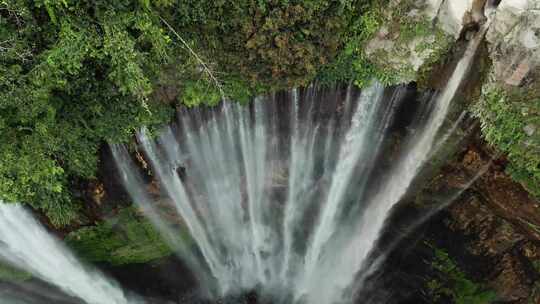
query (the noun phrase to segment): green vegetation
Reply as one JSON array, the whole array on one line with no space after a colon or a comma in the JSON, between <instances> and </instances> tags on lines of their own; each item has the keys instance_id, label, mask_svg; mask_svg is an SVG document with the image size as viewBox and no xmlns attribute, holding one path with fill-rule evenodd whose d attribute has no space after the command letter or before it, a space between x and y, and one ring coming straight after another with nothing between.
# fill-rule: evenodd
<instances>
[{"instance_id":1,"label":"green vegetation","mask_svg":"<svg viewBox=\"0 0 540 304\"><path fill-rule=\"evenodd\" d=\"M513 179L519 182L536 197L540 198L540 132L536 131L529 136L525 130L529 126L540 126L540 88L528 90L526 94L518 89L504 89L494 84L486 84L479 102L474 105L473 112L480 120L483 135L487 141L506 154L510 162L506 169Z\"/></svg>"},{"instance_id":2,"label":"green vegetation","mask_svg":"<svg viewBox=\"0 0 540 304\"><path fill-rule=\"evenodd\" d=\"M533 262L533 267L538 274L540 274L540 260L537 260Z\"/></svg>"},{"instance_id":3,"label":"green vegetation","mask_svg":"<svg viewBox=\"0 0 540 304\"><path fill-rule=\"evenodd\" d=\"M150 222L138 214L134 208L127 208L120 211L119 214L102 222L95 226L82 228L71 233L66 237L65 241L79 256L88 261L95 262L106 262L114 265L118 265L134 263L143 263L171 255L172 251L162 239ZM179 233L186 242L189 242L189 237L187 233L179 229Z\"/></svg>"},{"instance_id":4,"label":"green vegetation","mask_svg":"<svg viewBox=\"0 0 540 304\"><path fill-rule=\"evenodd\" d=\"M94 180L99 165L98 150L107 141L118 142L130 140L135 130L144 125L155 128L168 122L172 117L175 107L182 103L188 106L213 105L224 95L233 100L247 103L254 94L307 83L326 69L335 81L355 78L360 85L372 76L373 68L360 52L361 43L374 33L378 25L379 14L369 0L310 1L288 0L252 1L122 0L118 1L31 0L0 0L0 156L0 199L9 202L25 202L45 213L55 226L64 226L77 220L79 211L85 208L81 199L73 195L80 180ZM342 71L343 66L355 68Z\"/></svg>"},{"instance_id":5,"label":"green vegetation","mask_svg":"<svg viewBox=\"0 0 540 304\"><path fill-rule=\"evenodd\" d=\"M27 272L16 269L8 265L1 263L0 264L0 281L14 282L18 282L27 280L31 278L31 275Z\"/></svg>"},{"instance_id":6,"label":"green vegetation","mask_svg":"<svg viewBox=\"0 0 540 304\"><path fill-rule=\"evenodd\" d=\"M444 250L438 248L434 248L435 257L431 264L432 268L436 273L436 277L427 282L427 290L434 301L438 301L443 297L449 297L453 303L460 304L488 304L493 302L496 298L496 294L481 284L476 283L470 280L466 275L455 263Z\"/></svg>"},{"instance_id":7,"label":"green vegetation","mask_svg":"<svg viewBox=\"0 0 540 304\"><path fill-rule=\"evenodd\" d=\"M340 75L353 79L358 86L365 86L375 77L384 84L389 85L415 80L428 74L432 67L438 62L443 60L449 52L453 39L441 29L433 24L427 17L419 13L425 8L417 1L404 0L395 2L381 1L373 1L365 11L369 12L364 14L351 26L351 33L348 37L344 50L344 54L338 58L338 63L330 75ZM417 66L413 66L411 57L416 57L424 64ZM377 32L386 43L376 46L378 38L374 38ZM373 46L368 44L372 39L376 42ZM390 47L386 48L387 43L391 43ZM414 11L418 14L409 14Z\"/></svg>"},{"instance_id":8,"label":"green vegetation","mask_svg":"<svg viewBox=\"0 0 540 304\"><path fill-rule=\"evenodd\" d=\"M94 178L97 166L97 152L102 142L127 140L133 131L142 125L160 124L167 120L172 111L158 102L149 102L152 85L151 80L160 73L159 65L166 63L170 39L156 23L156 16L152 14L140 3L125 1L100 1L96 3L83 1L11 1L1 0L0 5L0 108L0 193L2 200L26 202L46 213L54 224L59 226L67 224L77 217L78 202L71 197L70 179L76 176L89 179Z\"/></svg>"},{"instance_id":9,"label":"green vegetation","mask_svg":"<svg viewBox=\"0 0 540 304\"><path fill-rule=\"evenodd\" d=\"M213 106L224 97L246 104L254 95L289 87L306 84L316 78L323 84L352 81L359 86L366 86L374 77L387 84L421 78L448 54L451 39L422 15L408 13L423 11L416 1L363 0L311 1L304 0L232 1L145 0L95 1L51 0L0 0L0 156L0 199L7 202L24 202L46 214L55 226L61 227L78 220L80 211L85 209L82 198L74 195L82 181L95 179L99 162L98 151L105 142L128 142L137 128L145 126L155 129L171 120L177 106ZM528 139L523 130L531 120L538 119L538 98L527 106L527 119L522 119L524 109L516 101L500 103L501 92L486 93L476 112L482 121L487 140L509 155L509 173L535 194L540 194L538 136ZM377 33L394 42L392 50L381 48L367 54L367 44ZM422 56L424 65L419 67L404 63L413 53Z\"/></svg>"},{"instance_id":10,"label":"green vegetation","mask_svg":"<svg viewBox=\"0 0 540 304\"><path fill-rule=\"evenodd\" d=\"M346 37L344 47L332 63L323 67L317 76L321 82L326 84L339 82L354 81L356 85L362 87L368 84L374 77L386 83L390 74L376 67L367 57L365 53L365 47L367 43L373 36L382 24L384 20L382 12L383 8L387 1L372 1L363 5L364 14L355 19L349 26L349 33Z\"/></svg>"},{"instance_id":11,"label":"green vegetation","mask_svg":"<svg viewBox=\"0 0 540 304\"><path fill-rule=\"evenodd\" d=\"M533 290L528 300L527 304L535 304L539 302L540 300L540 280L537 280L534 285Z\"/></svg>"}]
</instances>

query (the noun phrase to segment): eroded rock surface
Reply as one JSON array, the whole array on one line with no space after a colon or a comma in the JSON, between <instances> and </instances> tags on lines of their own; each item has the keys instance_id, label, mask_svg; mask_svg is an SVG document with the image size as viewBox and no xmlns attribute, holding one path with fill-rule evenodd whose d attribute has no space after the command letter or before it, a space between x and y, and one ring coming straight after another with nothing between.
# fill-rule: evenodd
<instances>
[{"instance_id":1,"label":"eroded rock surface","mask_svg":"<svg viewBox=\"0 0 540 304\"><path fill-rule=\"evenodd\" d=\"M472 262L466 266L481 274L481 278L497 293L497 298L505 303L537 303L540 298L538 291L540 284L540 215L540 204L528 194L526 190L503 173L507 162L504 158L493 157L491 152L484 149L481 145L475 144L469 146L456 160L444 168L428 188L431 193L458 191L465 188L472 177L490 163L489 169L469 188L465 194L447 209L448 213L445 224L451 232L464 236L466 244L460 244L469 254L483 260L490 267L483 267Z\"/></svg>"},{"instance_id":2,"label":"eroded rock surface","mask_svg":"<svg viewBox=\"0 0 540 304\"><path fill-rule=\"evenodd\" d=\"M493 71L496 81L504 82L509 85L518 86L523 84L528 76L532 76L540 63L540 1L534 0L502 0L494 14L492 23L486 36L487 41L489 42L490 56L493 62Z\"/></svg>"}]
</instances>

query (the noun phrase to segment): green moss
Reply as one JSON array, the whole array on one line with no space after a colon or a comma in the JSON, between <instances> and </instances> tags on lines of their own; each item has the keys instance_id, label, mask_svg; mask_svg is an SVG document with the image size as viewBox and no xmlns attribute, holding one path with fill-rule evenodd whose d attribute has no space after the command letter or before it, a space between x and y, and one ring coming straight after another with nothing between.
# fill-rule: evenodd
<instances>
[{"instance_id":1,"label":"green moss","mask_svg":"<svg viewBox=\"0 0 540 304\"><path fill-rule=\"evenodd\" d=\"M540 132L536 131L532 136L526 134L525 129L527 125L540 126L540 95L533 91L527 94L518 90L504 89L492 83L488 84L483 87L481 99L473 108L473 113L480 119L482 132L486 140L500 151L505 153L510 161L506 171L515 180L521 183L527 190L540 199Z\"/></svg>"},{"instance_id":2,"label":"green moss","mask_svg":"<svg viewBox=\"0 0 540 304\"><path fill-rule=\"evenodd\" d=\"M460 269L444 250L438 248L434 248L435 257L431 264L432 269L438 274L437 278L432 279L427 282L426 287L430 295L434 301L438 301L443 297L448 297L452 299L452 303L461 304L485 304L492 303L496 298L496 293L488 289L482 284L474 282L468 278L466 274Z\"/></svg>"},{"instance_id":3,"label":"green moss","mask_svg":"<svg viewBox=\"0 0 540 304\"><path fill-rule=\"evenodd\" d=\"M375 78L385 84L391 84L396 82L395 75L395 71L376 64L366 56L365 51L366 45L384 23L384 13L385 7L388 1L367 1L360 9L364 12L354 20L349 27L349 31L345 39L344 47L331 63L324 65L318 73L317 78L321 83L326 84L353 81L357 86L362 87L369 85L371 81Z\"/></svg>"},{"instance_id":4,"label":"green moss","mask_svg":"<svg viewBox=\"0 0 540 304\"><path fill-rule=\"evenodd\" d=\"M453 39L442 30L431 22L428 17L420 14L415 15L408 14L413 11L420 12L424 9L414 1L402 1L395 3L388 3L384 1L378 1L371 4L367 10L358 21L356 26L357 30L346 45L345 51L351 59L338 61L340 63L351 64L354 74L353 79L357 85L361 87L367 85L374 77L385 85L389 85L416 80L423 75L427 74L436 63L442 61L449 52ZM389 49L383 48L375 50L371 53L366 53L368 43L383 26L387 32L385 40L391 41L392 45ZM424 60L421 67L413 66L410 60L411 56L418 56ZM346 75L350 73L346 66L342 65Z\"/></svg>"},{"instance_id":5,"label":"green moss","mask_svg":"<svg viewBox=\"0 0 540 304\"><path fill-rule=\"evenodd\" d=\"M95 262L106 262L114 265L118 265L134 263L143 263L164 257L173 254L171 250L148 220L138 215L134 208L127 208L120 211L117 216L106 220L93 227L85 227L71 233L65 239L66 243L80 256L88 261ZM179 234L187 241L189 239L185 231L179 230Z\"/></svg>"},{"instance_id":6,"label":"green moss","mask_svg":"<svg viewBox=\"0 0 540 304\"><path fill-rule=\"evenodd\" d=\"M1 263L0 264L0 281L17 282L23 281L27 280L31 278L30 274L24 271L19 270L8 265Z\"/></svg>"}]
</instances>

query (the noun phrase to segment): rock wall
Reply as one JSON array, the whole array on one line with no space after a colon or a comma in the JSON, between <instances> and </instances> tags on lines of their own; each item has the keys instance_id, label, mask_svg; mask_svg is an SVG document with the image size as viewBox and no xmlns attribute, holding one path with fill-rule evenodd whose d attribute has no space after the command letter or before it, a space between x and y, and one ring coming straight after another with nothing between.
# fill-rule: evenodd
<instances>
[{"instance_id":1,"label":"rock wall","mask_svg":"<svg viewBox=\"0 0 540 304\"><path fill-rule=\"evenodd\" d=\"M473 70L483 82L476 85L478 94L466 96L480 125L472 142L455 161L447 166L427 188L429 193L442 193L463 188L474 173L488 162L493 161L492 167L456 202L445 210L445 223L447 236L439 235L443 239L453 234L460 235L468 241L456 246L482 262L461 265L478 274L478 278L495 290L500 303L540 303L540 52L540 0L397 0L391 1L385 24L380 29L378 35L368 43L366 52L372 61L386 69L395 69L401 81L417 80L436 63L453 52L459 57L460 41L468 40L481 24L490 24L485 38L487 51L480 56L488 57L488 68Z\"/></svg>"},{"instance_id":2,"label":"rock wall","mask_svg":"<svg viewBox=\"0 0 540 304\"><path fill-rule=\"evenodd\" d=\"M420 74L428 70L437 62L444 58L464 33L469 29L480 23L484 23L486 19L484 12L485 7L492 7L484 0L462 0L458 1L442 0L391 0L388 5L388 9L384 13L384 23L375 36L367 45L365 51L369 59L382 69L388 70L393 69L398 76L395 82L406 82L416 80Z\"/></svg>"},{"instance_id":3,"label":"rock wall","mask_svg":"<svg viewBox=\"0 0 540 304\"><path fill-rule=\"evenodd\" d=\"M443 193L456 193L465 192L443 212L442 225L432 221L441 221L441 217L432 219L430 225L439 227L436 233L430 231L437 243L450 253L469 257L461 260L459 266L466 270L479 281L485 284L496 292L498 302L522 304L539 303L540 296L540 207L519 184L513 181L504 173L507 162L504 158L493 158L493 151L487 150L479 138L472 138L470 143L459 153L455 159L446 165L425 189L416 198L417 205L424 206L440 204L439 196ZM489 169L470 187L469 180L484 167L491 162ZM440 240L462 240L457 243Z\"/></svg>"},{"instance_id":4,"label":"rock wall","mask_svg":"<svg viewBox=\"0 0 540 304\"><path fill-rule=\"evenodd\" d=\"M536 0L503 0L495 10L491 26L486 36L487 41L489 42L490 56L493 62L493 74L496 82L503 82L512 86L519 86L524 84L528 77L538 73L537 68L540 63L540 1Z\"/></svg>"}]
</instances>

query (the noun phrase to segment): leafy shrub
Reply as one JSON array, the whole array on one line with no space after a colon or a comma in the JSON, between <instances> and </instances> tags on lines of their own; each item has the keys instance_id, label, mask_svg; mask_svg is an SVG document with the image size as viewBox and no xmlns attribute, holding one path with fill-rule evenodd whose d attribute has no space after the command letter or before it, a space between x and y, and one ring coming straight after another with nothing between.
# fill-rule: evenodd
<instances>
[{"instance_id":1,"label":"leafy shrub","mask_svg":"<svg viewBox=\"0 0 540 304\"><path fill-rule=\"evenodd\" d=\"M455 304L488 304L493 302L496 298L496 294L481 284L476 283L467 278L466 274L461 270L458 267L445 251L438 248L434 248L435 257L431 265L434 270L438 272L440 278L431 280L427 282L427 288L434 300L437 301L443 295L450 297Z\"/></svg>"},{"instance_id":2,"label":"leafy shrub","mask_svg":"<svg viewBox=\"0 0 540 304\"><path fill-rule=\"evenodd\" d=\"M69 234L64 241L80 256L88 261L95 262L106 262L114 265L118 265L134 263L144 263L173 254L171 250L148 220L140 217L133 208L127 208L120 211L118 215L102 222L95 226L89 227L84 227ZM182 235L185 241L189 241L187 234L179 229L179 234Z\"/></svg>"},{"instance_id":3,"label":"leafy shrub","mask_svg":"<svg viewBox=\"0 0 540 304\"><path fill-rule=\"evenodd\" d=\"M540 111L540 95L531 90L528 95L518 91L507 91L493 84L484 86L480 101L474 105L473 112L480 121L483 135L487 141L506 154L510 162L507 171L515 180L521 183L536 197L540 197L540 138L537 131L531 138L525 132L525 127L530 124L540 126L540 119L538 115Z\"/></svg>"},{"instance_id":4,"label":"leafy shrub","mask_svg":"<svg viewBox=\"0 0 540 304\"><path fill-rule=\"evenodd\" d=\"M170 16L183 32L191 33L190 38L205 57L214 59L225 72L243 76L252 82L281 87L306 84L315 76L320 67L334 58L343 46L349 32L350 24L362 13L360 5L368 1L352 1L348 0L334 1L283 1L279 0L263 1L193 1L181 0L178 5L179 9L176 15Z\"/></svg>"},{"instance_id":5,"label":"leafy shrub","mask_svg":"<svg viewBox=\"0 0 540 304\"><path fill-rule=\"evenodd\" d=\"M93 4L82 1L0 1L0 41L10 41L0 49L0 169L0 196L3 200L25 202L44 212L56 226L63 226L76 219L79 205L71 198L70 179L75 176L94 179L98 161L97 151L104 140L126 141L135 129L143 125L161 124L169 118L172 111L160 103L147 101L151 90L151 80L157 72L160 63L165 60L161 54L166 48L169 40L152 21L157 19L150 12L143 10L137 1L114 2L100 1Z\"/></svg>"}]
</instances>

